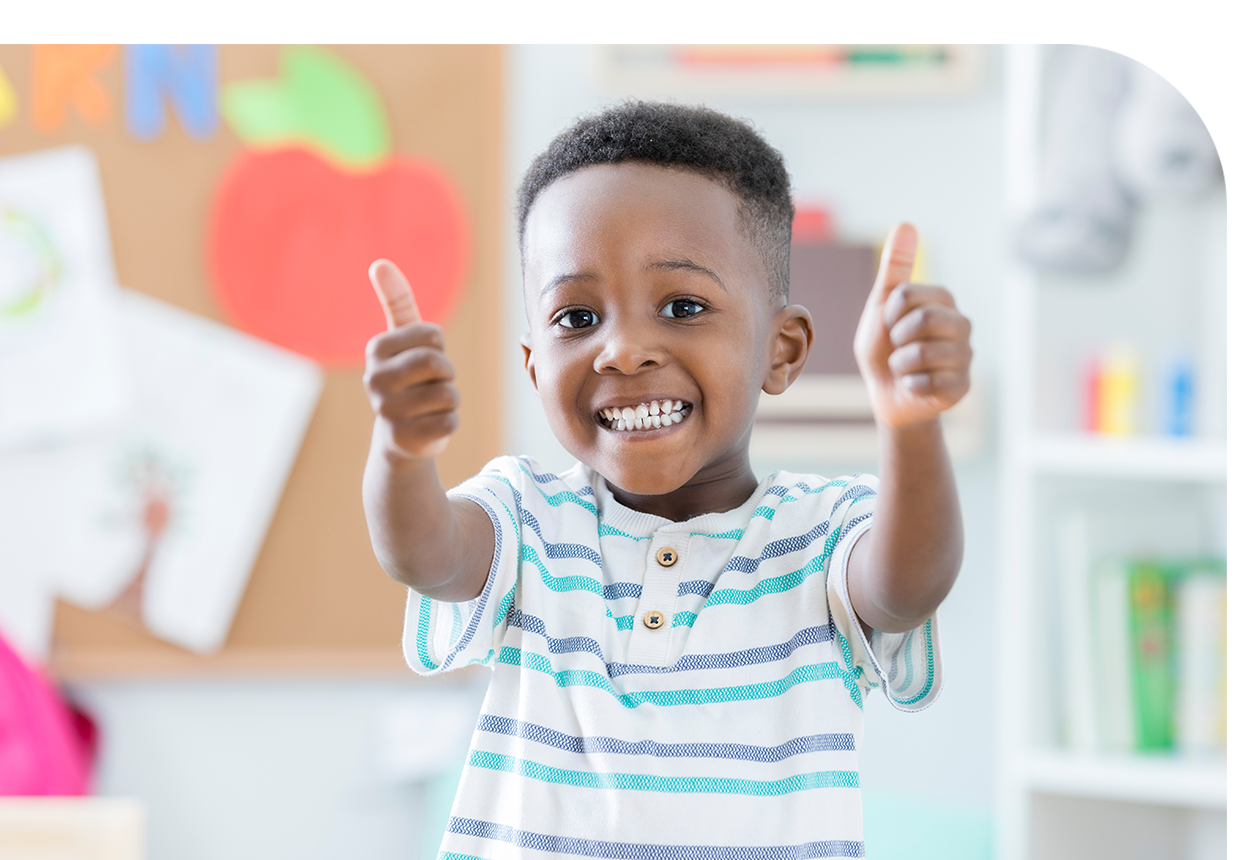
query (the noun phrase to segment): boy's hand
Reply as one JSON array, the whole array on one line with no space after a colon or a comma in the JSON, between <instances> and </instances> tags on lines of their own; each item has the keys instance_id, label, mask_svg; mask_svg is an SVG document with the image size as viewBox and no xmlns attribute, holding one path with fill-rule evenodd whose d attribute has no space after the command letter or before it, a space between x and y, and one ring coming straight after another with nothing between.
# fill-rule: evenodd
<instances>
[{"instance_id":1,"label":"boy's hand","mask_svg":"<svg viewBox=\"0 0 1252 860\"><path fill-rule=\"evenodd\" d=\"M364 383L377 418L376 429L381 431L389 453L407 458L431 458L443 451L457 425L456 409L460 397L453 383L454 369L444 350L440 326L422 321L409 284L396 265L388 260L377 260L370 267L369 276L381 303L388 322L388 331L375 336L367 344Z\"/></svg>"},{"instance_id":2,"label":"boy's hand","mask_svg":"<svg viewBox=\"0 0 1252 860\"><path fill-rule=\"evenodd\" d=\"M883 250L879 271L858 326L853 345L857 363L868 387L876 422L881 426L896 428L933 419L960 400L969 389L969 367L972 355L969 339L971 323L957 310L951 292L941 287L907 283L913 269L917 243L916 229L905 222L894 229Z\"/></svg>"}]
</instances>

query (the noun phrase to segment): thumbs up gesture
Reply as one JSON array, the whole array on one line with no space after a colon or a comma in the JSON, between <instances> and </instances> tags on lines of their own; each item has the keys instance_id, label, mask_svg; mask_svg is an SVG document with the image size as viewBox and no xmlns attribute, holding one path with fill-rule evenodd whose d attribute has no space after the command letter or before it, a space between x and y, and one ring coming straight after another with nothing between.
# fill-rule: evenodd
<instances>
[{"instance_id":1,"label":"thumbs up gesture","mask_svg":"<svg viewBox=\"0 0 1252 860\"><path fill-rule=\"evenodd\" d=\"M969 389L969 367L972 355L969 339L971 322L957 310L951 292L941 287L910 283L917 247L917 232L911 224L903 223L894 228L883 250L879 271L853 339L855 356L870 393L875 418L880 427L896 428L933 419L959 401Z\"/></svg>"},{"instance_id":2,"label":"thumbs up gesture","mask_svg":"<svg viewBox=\"0 0 1252 860\"><path fill-rule=\"evenodd\" d=\"M379 259L370 266L369 276L386 316L388 330L370 339L366 349L366 369L363 380L376 416L376 431L381 433L389 454L413 459L432 458L445 448L457 424L456 408L460 397L453 383L454 368L444 351L443 335L439 326L422 321L409 283L394 262Z\"/></svg>"}]
</instances>

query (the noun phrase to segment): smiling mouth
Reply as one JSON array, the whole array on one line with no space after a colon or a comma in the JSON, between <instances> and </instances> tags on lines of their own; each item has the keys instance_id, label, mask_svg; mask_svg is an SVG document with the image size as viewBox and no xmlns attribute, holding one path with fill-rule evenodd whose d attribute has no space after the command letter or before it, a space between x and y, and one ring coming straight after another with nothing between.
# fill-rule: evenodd
<instances>
[{"instance_id":1,"label":"smiling mouth","mask_svg":"<svg viewBox=\"0 0 1252 860\"><path fill-rule=\"evenodd\" d=\"M599 410L596 414L601 425L610 430L625 431L655 430L681 423L692 411L692 405L683 401L665 399L642 403L632 407L611 407Z\"/></svg>"}]
</instances>

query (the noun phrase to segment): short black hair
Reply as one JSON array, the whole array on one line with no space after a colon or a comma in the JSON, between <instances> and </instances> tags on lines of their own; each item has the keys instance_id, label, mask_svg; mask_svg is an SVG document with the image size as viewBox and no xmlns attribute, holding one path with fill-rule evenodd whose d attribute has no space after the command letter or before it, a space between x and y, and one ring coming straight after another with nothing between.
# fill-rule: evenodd
<instances>
[{"instance_id":1,"label":"short black hair","mask_svg":"<svg viewBox=\"0 0 1252 860\"><path fill-rule=\"evenodd\" d=\"M772 295L786 299L789 285L789 254L794 207L791 198L789 177L781 154L766 142L750 124L705 107L656 102L627 101L581 119L557 137L530 165L517 192L518 244L524 246L527 216L540 193L555 181L582 168L598 164L643 163L690 170L722 184L739 197L741 229L762 255Z\"/></svg>"}]
</instances>

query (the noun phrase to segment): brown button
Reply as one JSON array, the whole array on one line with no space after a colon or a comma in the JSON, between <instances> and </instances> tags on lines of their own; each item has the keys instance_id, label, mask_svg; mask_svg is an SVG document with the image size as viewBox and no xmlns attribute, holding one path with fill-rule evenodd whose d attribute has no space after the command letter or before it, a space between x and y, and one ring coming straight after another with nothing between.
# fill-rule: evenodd
<instances>
[{"instance_id":1,"label":"brown button","mask_svg":"<svg viewBox=\"0 0 1252 860\"><path fill-rule=\"evenodd\" d=\"M659 611L653 610L644 613L642 617L644 626L651 630L657 629L663 626L665 622L665 615Z\"/></svg>"},{"instance_id":2,"label":"brown button","mask_svg":"<svg viewBox=\"0 0 1252 860\"><path fill-rule=\"evenodd\" d=\"M656 559L659 564L664 567L672 567L678 560L678 554L672 547L662 547L656 554Z\"/></svg>"}]
</instances>

